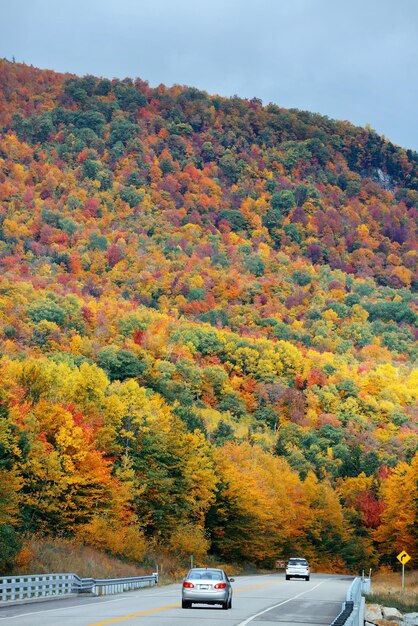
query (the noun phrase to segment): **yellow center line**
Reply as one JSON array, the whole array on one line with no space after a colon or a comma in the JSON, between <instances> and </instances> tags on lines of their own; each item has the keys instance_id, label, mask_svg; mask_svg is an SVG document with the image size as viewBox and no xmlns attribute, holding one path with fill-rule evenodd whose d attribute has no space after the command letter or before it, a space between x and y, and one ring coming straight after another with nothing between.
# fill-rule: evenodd
<instances>
[{"instance_id":1,"label":"yellow center line","mask_svg":"<svg viewBox=\"0 0 418 626\"><path fill-rule=\"evenodd\" d=\"M177 604L168 605L161 607L146 610L139 612L133 613L118 617L102 621L89 624L88 626L106 626L112 624L118 623L132 619L141 616L147 615L153 613L164 611L174 608L178 608L181 606L180 603L175 603ZM234 590L234 593L238 593L270 585L277 584L281 584L276 581L268 582L256 584L251 586L239 589Z\"/></svg>"}]
</instances>

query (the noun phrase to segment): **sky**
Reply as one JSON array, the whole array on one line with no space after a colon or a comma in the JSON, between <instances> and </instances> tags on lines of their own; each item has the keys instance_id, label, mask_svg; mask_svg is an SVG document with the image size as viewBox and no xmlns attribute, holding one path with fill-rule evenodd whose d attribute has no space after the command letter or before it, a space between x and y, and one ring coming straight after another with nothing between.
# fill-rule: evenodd
<instances>
[{"instance_id":1,"label":"sky","mask_svg":"<svg viewBox=\"0 0 418 626\"><path fill-rule=\"evenodd\" d=\"M152 86L177 84L193 86L213 94L261 99L265 105L271 102L283 107L307 110L362 126L367 124L397 145L418 150L418 0L0 0L0 57L62 72L111 78L140 77Z\"/></svg>"}]
</instances>

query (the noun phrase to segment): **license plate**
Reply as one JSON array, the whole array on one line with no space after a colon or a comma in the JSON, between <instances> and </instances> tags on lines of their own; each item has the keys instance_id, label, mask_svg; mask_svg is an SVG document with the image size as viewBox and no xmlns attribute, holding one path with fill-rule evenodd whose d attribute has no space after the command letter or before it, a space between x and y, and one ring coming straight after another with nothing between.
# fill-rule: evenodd
<instances>
[{"instance_id":1,"label":"license plate","mask_svg":"<svg viewBox=\"0 0 418 626\"><path fill-rule=\"evenodd\" d=\"M202 590L207 590L211 587L208 585L200 585L199 589L200 588Z\"/></svg>"}]
</instances>

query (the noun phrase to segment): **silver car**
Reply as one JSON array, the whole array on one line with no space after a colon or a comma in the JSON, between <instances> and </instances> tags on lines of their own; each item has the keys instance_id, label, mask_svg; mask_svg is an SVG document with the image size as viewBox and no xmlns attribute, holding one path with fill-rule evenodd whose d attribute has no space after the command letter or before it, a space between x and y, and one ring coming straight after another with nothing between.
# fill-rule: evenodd
<instances>
[{"instance_id":1,"label":"silver car","mask_svg":"<svg viewBox=\"0 0 418 626\"><path fill-rule=\"evenodd\" d=\"M235 582L233 578L229 578L222 569L206 568L193 568L188 573L183 582L182 589L182 608L186 609L191 608L193 603L211 604L210 605L220 604L224 610L232 608L232 591L231 582Z\"/></svg>"}]
</instances>

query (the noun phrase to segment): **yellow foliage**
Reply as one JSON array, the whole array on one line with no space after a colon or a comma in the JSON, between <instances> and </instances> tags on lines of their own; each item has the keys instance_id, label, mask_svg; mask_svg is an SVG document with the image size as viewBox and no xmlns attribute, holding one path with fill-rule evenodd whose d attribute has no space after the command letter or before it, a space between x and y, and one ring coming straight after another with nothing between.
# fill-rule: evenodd
<instances>
[{"instance_id":1,"label":"yellow foliage","mask_svg":"<svg viewBox=\"0 0 418 626\"><path fill-rule=\"evenodd\" d=\"M271 256L271 249L268 245L263 242L262 241L259 245L258 252L263 261L267 261Z\"/></svg>"},{"instance_id":2,"label":"yellow foliage","mask_svg":"<svg viewBox=\"0 0 418 626\"><path fill-rule=\"evenodd\" d=\"M146 541L141 531L136 526L122 526L120 523L95 515L90 522L79 526L76 532L76 538L81 542L96 548L107 551L115 555L120 555L124 556L130 560L137 561L142 560L147 548Z\"/></svg>"},{"instance_id":3,"label":"yellow foliage","mask_svg":"<svg viewBox=\"0 0 418 626\"><path fill-rule=\"evenodd\" d=\"M202 276L198 274L193 274L188 280L189 285L191 289L196 288L202 288L204 285L204 281Z\"/></svg>"},{"instance_id":4,"label":"yellow foliage","mask_svg":"<svg viewBox=\"0 0 418 626\"><path fill-rule=\"evenodd\" d=\"M11 523L16 521L19 510L19 504L21 496L20 491L23 485L23 480L16 472L2 469L0 472L0 524Z\"/></svg>"},{"instance_id":5,"label":"yellow foliage","mask_svg":"<svg viewBox=\"0 0 418 626\"><path fill-rule=\"evenodd\" d=\"M358 476L341 478L337 479L337 491L340 497L343 498L348 506L356 506L358 498L361 495L372 488L373 484L373 476L366 476L365 472L361 472Z\"/></svg>"},{"instance_id":6,"label":"yellow foliage","mask_svg":"<svg viewBox=\"0 0 418 626\"><path fill-rule=\"evenodd\" d=\"M395 554L399 551L405 550L414 558L418 553L418 539L416 531L418 524L418 508L416 504L418 500L418 452L412 460L410 466L405 462L400 462L389 476L382 481L381 493L384 503L384 509L381 516L381 524L375 533L375 538L382 543L388 553Z\"/></svg>"},{"instance_id":7,"label":"yellow foliage","mask_svg":"<svg viewBox=\"0 0 418 626\"><path fill-rule=\"evenodd\" d=\"M323 314L323 318L330 322L335 323L339 320L339 316L338 315L335 311L331 309L327 309Z\"/></svg>"},{"instance_id":8,"label":"yellow foliage","mask_svg":"<svg viewBox=\"0 0 418 626\"><path fill-rule=\"evenodd\" d=\"M3 230L4 236L8 239L14 238L18 238L19 236L20 229L20 225L14 220L7 218L5 218L3 224Z\"/></svg>"},{"instance_id":9,"label":"yellow foliage","mask_svg":"<svg viewBox=\"0 0 418 626\"><path fill-rule=\"evenodd\" d=\"M359 304L354 304L351 309L351 319L356 322L362 323L366 321L369 317L369 313Z\"/></svg>"},{"instance_id":10,"label":"yellow foliage","mask_svg":"<svg viewBox=\"0 0 418 626\"><path fill-rule=\"evenodd\" d=\"M225 528L213 529L218 544L222 546L228 557L229 551L239 549L244 558L255 559L272 558L278 545L283 545L300 535L303 516L301 502L302 494L300 481L298 475L290 469L286 462L265 452L260 448L244 444L229 443L216 451L216 465L223 487L222 496L223 508L220 512L220 516L225 516ZM231 511L232 518L228 517L229 506Z\"/></svg>"},{"instance_id":11,"label":"yellow foliage","mask_svg":"<svg viewBox=\"0 0 418 626\"><path fill-rule=\"evenodd\" d=\"M170 552L182 559L188 560L191 554L194 556L195 562L203 564L207 556L210 545L209 541L204 530L201 526L197 526L190 524L182 524L182 526L174 530L168 539L167 546Z\"/></svg>"},{"instance_id":12,"label":"yellow foliage","mask_svg":"<svg viewBox=\"0 0 418 626\"><path fill-rule=\"evenodd\" d=\"M368 227L366 224L362 224L357 227L357 233L361 242L367 242L369 238L370 232Z\"/></svg>"},{"instance_id":13,"label":"yellow foliage","mask_svg":"<svg viewBox=\"0 0 418 626\"><path fill-rule=\"evenodd\" d=\"M377 441L379 441L382 443L386 443L392 439L397 429L395 425L391 424L386 424L385 427L379 427L375 429L373 434Z\"/></svg>"},{"instance_id":14,"label":"yellow foliage","mask_svg":"<svg viewBox=\"0 0 418 626\"><path fill-rule=\"evenodd\" d=\"M141 562L144 557L147 549L147 542L142 532L136 526L129 526L124 529L124 534L121 554L131 561Z\"/></svg>"},{"instance_id":15,"label":"yellow foliage","mask_svg":"<svg viewBox=\"0 0 418 626\"><path fill-rule=\"evenodd\" d=\"M398 279L405 287L410 288L412 279L414 275L411 270L403 266L399 266L392 269L391 274L392 276L396 276Z\"/></svg>"},{"instance_id":16,"label":"yellow foliage","mask_svg":"<svg viewBox=\"0 0 418 626\"><path fill-rule=\"evenodd\" d=\"M75 355L92 356L93 350L92 342L89 338L85 336L81 336L77 334L72 337L71 338L69 346L70 352Z\"/></svg>"}]
</instances>

